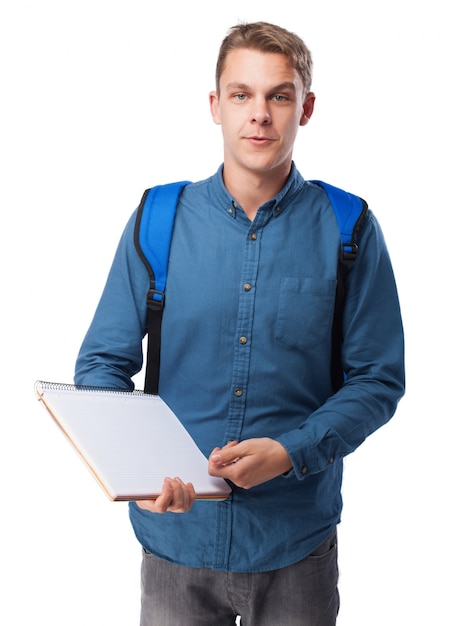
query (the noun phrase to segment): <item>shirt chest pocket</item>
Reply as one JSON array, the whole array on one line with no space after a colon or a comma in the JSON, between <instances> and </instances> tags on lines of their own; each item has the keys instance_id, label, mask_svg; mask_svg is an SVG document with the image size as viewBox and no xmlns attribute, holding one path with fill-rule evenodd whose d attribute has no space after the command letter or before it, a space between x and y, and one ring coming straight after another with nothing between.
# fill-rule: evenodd
<instances>
[{"instance_id":1,"label":"shirt chest pocket","mask_svg":"<svg viewBox=\"0 0 452 626\"><path fill-rule=\"evenodd\" d=\"M336 288L336 280L313 278L286 277L282 280L276 326L276 339L289 346L300 348L308 348L324 341L330 337L334 308Z\"/></svg>"}]
</instances>

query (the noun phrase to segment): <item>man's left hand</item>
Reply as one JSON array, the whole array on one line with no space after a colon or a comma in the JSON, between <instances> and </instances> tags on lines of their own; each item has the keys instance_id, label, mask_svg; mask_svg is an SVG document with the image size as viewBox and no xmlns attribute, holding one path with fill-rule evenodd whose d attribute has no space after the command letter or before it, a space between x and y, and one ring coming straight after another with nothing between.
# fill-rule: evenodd
<instances>
[{"instance_id":1,"label":"man's left hand","mask_svg":"<svg viewBox=\"0 0 452 626\"><path fill-rule=\"evenodd\" d=\"M289 471L293 467L290 458L284 447L278 442L270 438L264 437L245 440L239 443L234 441L221 448L215 448L210 455L208 469L210 475L230 480L239 487L246 489L256 486Z\"/></svg>"}]
</instances>

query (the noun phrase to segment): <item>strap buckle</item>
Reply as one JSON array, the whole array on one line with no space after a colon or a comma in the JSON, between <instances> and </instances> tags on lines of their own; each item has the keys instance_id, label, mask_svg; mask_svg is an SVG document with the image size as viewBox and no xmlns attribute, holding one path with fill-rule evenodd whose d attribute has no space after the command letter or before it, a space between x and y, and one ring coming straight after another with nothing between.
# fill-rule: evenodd
<instances>
[{"instance_id":1,"label":"strap buckle","mask_svg":"<svg viewBox=\"0 0 452 626\"><path fill-rule=\"evenodd\" d=\"M147 293L146 300L147 307L153 310L159 311L163 309L165 296L164 292L156 289L150 288Z\"/></svg>"},{"instance_id":2,"label":"strap buckle","mask_svg":"<svg viewBox=\"0 0 452 626\"><path fill-rule=\"evenodd\" d=\"M342 251L341 258L342 262L347 266L352 264L356 259L358 252L358 244L351 242L349 243L345 243L341 244Z\"/></svg>"}]
</instances>

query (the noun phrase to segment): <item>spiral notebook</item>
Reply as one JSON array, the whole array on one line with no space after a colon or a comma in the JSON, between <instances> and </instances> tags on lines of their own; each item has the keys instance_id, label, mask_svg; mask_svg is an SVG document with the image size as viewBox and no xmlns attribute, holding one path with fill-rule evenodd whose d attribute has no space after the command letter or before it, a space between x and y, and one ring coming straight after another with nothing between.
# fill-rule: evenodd
<instances>
[{"instance_id":1,"label":"spiral notebook","mask_svg":"<svg viewBox=\"0 0 452 626\"><path fill-rule=\"evenodd\" d=\"M208 475L208 461L177 417L161 398L138 391L131 392L37 381L34 386L37 397L61 429L111 500L118 501L153 499L160 494L165 476L179 477L185 482L192 482L198 499L226 499L232 490L225 480Z\"/></svg>"}]
</instances>

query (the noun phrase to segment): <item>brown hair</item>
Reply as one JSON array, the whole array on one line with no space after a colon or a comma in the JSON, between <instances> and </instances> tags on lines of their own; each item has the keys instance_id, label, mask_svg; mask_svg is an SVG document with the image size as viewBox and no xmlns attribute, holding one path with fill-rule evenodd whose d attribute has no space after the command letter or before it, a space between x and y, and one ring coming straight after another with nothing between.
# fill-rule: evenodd
<instances>
[{"instance_id":1,"label":"brown hair","mask_svg":"<svg viewBox=\"0 0 452 626\"><path fill-rule=\"evenodd\" d=\"M220 47L216 68L216 89L219 94L219 84L228 53L235 49L244 48L249 48L264 52L280 53L288 57L294 68L300 75L303 83L304 97L310 91L312 79L312 58L309 50L302 39L296 35L281 27L265 22L248 23L235 25L229 30Z\"/></svg>"}]
</instances>

